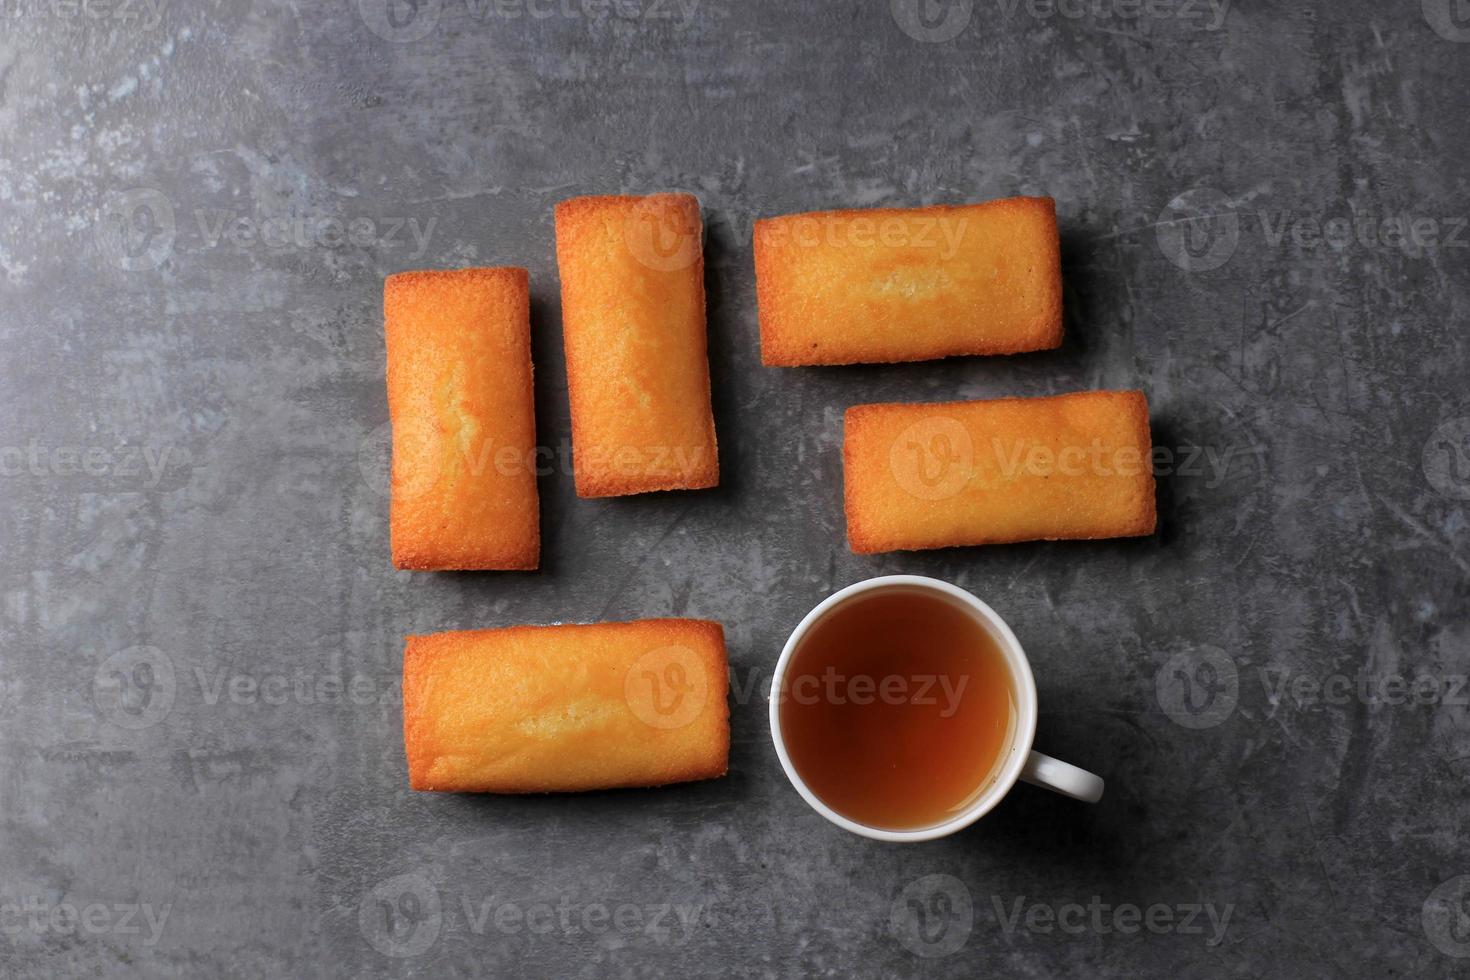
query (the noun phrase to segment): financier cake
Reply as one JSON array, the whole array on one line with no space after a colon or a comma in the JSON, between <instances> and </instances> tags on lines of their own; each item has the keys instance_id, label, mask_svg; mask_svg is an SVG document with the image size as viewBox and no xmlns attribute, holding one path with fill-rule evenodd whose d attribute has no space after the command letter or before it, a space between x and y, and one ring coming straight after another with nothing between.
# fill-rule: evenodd
<instances>
[{"instance_id":1,"label":"financier cake","mask_svg":"<svg viewBox=\"0 0 1470 980\"><path fill-rule=\"evenodd\" d=\"M719 474L708 365L700 208L696 198L685 193L656 195L581 197L560 202L555 211L557 260L561 279L564 337L571 411L575 484L579 497L598 497L716 486Z\"/></svg>"},{"instance_id":2,"label":"financier cake","mask_svg":"<svg viewBox=\"0 0 1470 980\"><path fill-rule=\"evenodd\" d=\"M391 549L394 567L409 569L536 569L539 561L539 508L534 459L535 432L530 343L528 273L521 268L473 268L449 271L415 271L388 276L384 288L388 402L392 428Z\"/></svg>"},{"instance_id":3,"label":"financier cake","mask_svg":"<svg viewBox=\"0 0 1470 980\"><path fill-rule=\"evenodd\" d=\"M918 361L956 355L1007 354L1056 348L1063 338L1059 239L1053 199L1021 197L976 204L905 209L836 210L763 219L754 226L754 246L762 362L769 366L832 365L866 362Z\"/></svg>"},{"instance_id":4,"label":"financier cake","mask_svg":"<svg viewBox=\"0 0 1470 980\"><path fill-rule=\"evenodd\" d=\"M1147 400L1141 391L1094 391L1047 397L921 404L873 404L852 407L846 412L843 455L846 518L851 549L861 553L1053 539L1085 539L1149 535L1156 529L1155 490Z\"/></svg>"},{"instance_id":5,"label":"financier cake","mask_svg":"<svg viewBox=\"0 0 1470 980\"><path fill-rule=\"evenodd\" d=\"M404 734L411 788L418 790L509 793L532 793L659 785L723 776L727 769L729 741L727 659L722 627L717 622L689 619L655 619L585 625L529 626L440 633L406 638L403 680Z\"/></svg>"}]
</instances>

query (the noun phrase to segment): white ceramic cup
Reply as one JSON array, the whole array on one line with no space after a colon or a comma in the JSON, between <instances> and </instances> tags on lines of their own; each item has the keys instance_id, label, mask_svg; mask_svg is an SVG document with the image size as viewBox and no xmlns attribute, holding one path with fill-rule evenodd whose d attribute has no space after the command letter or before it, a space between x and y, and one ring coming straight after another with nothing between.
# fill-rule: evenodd
<instances>
[{"instance_id":1,"label":"white ceramic cup","mask_svg":"<svg viewBox=\"0 0 1470 980\"><path fill-rule=\"evenodd\" d=\"M771 730L775 748L788 778L809 805L828 820L849 831L873 839L896 842L916 842L940 838L967 827L988 812L1009 792L1018 779L1085 802L1097 802L1103 794L1104 780L1090 772L1032 750L1037 727L1038 709L1034 678L1024 650L1011 629L991 607L963 589L943 581L923 576L893 575L861 581L836 592L812 609L792 632L778 660L773 677L769 709ZM780 719L780 694L786 669L812 627L848 600L880 591L900 591L915 590L943 597L963 608L994 638L1010 669L1016 701L1016 719L1010 741L999 767L980 796L960 813L932 826L899 830L868 826L852 820L831 809L810 789L792 763L785 744Z\"/></svg>"}]
</instances>

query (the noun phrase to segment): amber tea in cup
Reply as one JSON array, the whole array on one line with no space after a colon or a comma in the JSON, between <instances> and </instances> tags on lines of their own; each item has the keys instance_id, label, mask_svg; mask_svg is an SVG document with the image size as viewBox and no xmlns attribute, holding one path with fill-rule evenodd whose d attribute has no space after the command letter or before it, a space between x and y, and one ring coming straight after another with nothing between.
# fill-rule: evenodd
<instances>
[{"instance_id":1,"label":"amber tea in cup","mask_svg":"<svg viewBox=\"0 0 1470 980\"><path fill-rule=\"evenodd\" d=\"M904 830L938 825L964 812L988 789L1012 748L1017 718L1016 688L1011 666L996 639L968 608L933 591L907 587L856 594L825 612L799 642L781 679L778 705L780 726L791 764L812 792L835 812L868 827Z\"/></svg>"}]
</instances>

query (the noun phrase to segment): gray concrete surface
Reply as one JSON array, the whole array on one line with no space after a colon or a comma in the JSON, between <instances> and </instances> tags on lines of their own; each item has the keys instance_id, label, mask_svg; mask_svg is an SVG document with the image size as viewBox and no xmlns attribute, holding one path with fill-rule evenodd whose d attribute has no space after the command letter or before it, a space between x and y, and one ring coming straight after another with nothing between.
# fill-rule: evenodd
<instances>
[{"instance_id":1,"label":"gray concrete surface","mask_svg":"<svg viewBox=\"0 0 1470 980\"><path fill-rule=\"evenodd\" d=\"M5 976L1327 976L1452 975L1470 967L1470 858L1462 839L1470 757L1470 397L1466 394L1470 26L1450 0L1292 5L971 0L800 4L722 0L448 0L281 3L0 0L0 948ZM551 213L563 196L656 189L695 191L706 206L711 358L724 481L718 491L580 502L564 467L543 479L544 570L537 574L409 575L387 564L381 277L407 268L516 263L531 269L540 437L554 447L569 437ZM1033 655L1043 705L1038 747L1104 773L1108 796L1092 809L1023 786L972 831L928 846L880 846L829 827L786 784L768 740L761 689L787 631L818 598L853 580L896 570L932 574L968 586L1009 619ZM666 790L523 800L410 794L406 784L396 680L406 631L670 614L719 618L731 640L734 742L728 779ZM749 234L754 216L827 207L969 201L1023 193L1055 196L1063 226L1068 340L1046 355L826 370L760 368ZM840 413L858 401L966 398L1136 385L1148 390L1162 460L1156 538L854 557L843 542L840 495Z\"/></svg>"}]
</instances>

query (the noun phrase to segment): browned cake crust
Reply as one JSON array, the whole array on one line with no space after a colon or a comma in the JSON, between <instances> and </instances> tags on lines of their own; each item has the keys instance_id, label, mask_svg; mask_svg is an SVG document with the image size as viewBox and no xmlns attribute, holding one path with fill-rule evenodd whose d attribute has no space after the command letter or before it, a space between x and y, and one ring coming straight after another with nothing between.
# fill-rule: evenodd
<instances>
[{"instance_id":1,"label":"browned cake crust","mask_svg":"<svg viewBox=\"0 0 1470 980\"><path fill-rule=\"evenodd\" d=\"M644 196L579 197L559 203L555 213L558 264L562 288L564 334L573 435L575 482L578 496L597 497L716 486L720 477L708 369L700 210L697 200L687 193Z\"/></svg>"},{"instance_id":2,"label":"browned cake crust","mask_svg":"<svg viewBox=\"0 0 1470 980\"><path fill-rule=\"evenodd\" d=\"M923 404L880 404L856 406L846 412L844 440L844 488L849 542L854 552L865 553L1037 540L1102 538L1147 535L1156 529L1155 489L1147 400L1141 391L1093 391L1048 397Z\"/></svg>"},{"instance_id":3,"label":"browned cake crust","mask_svg":"<svg viewBox=\"0 0 1470 980\"><path fill-rule=\"evenodd\" d=\"M394 567L409 569L536 569L539 558L539 509L534 456L535 430L530 345L528 273L520 268L477 268L460 270L405 272L386 278L384 289L388 400L392 429L391 549Z\"/></svg>"},{"instance_id":4,"label":"browned cake crust","mask_svg":"<svg viewBox=\"0 0 1470 980\"><path fill-rule=\"evenodd\" d=\"M828 365L922 360L956 355L1021 353L1058 347L1062 339L1062 293L1059 240L1053 199L1022 197L961 206L826 211L764 219L755 223L754 244L762 360L768 366Z\"/></svg>"},{"instance_id":5,"label":"browned cake crust","mask_svg":"<svg viewBox=\"0 0 1470 980\"><path fill-rule=\"evenodd\" d=\"M729 742L727 660L722 626L708 620L654 619L631 622L519 627L450 632L407 637L404 658L404 733L411 788L418 790L529 793L659 785L722 776L727 770Z\"/></svg>"}]
</instances>

